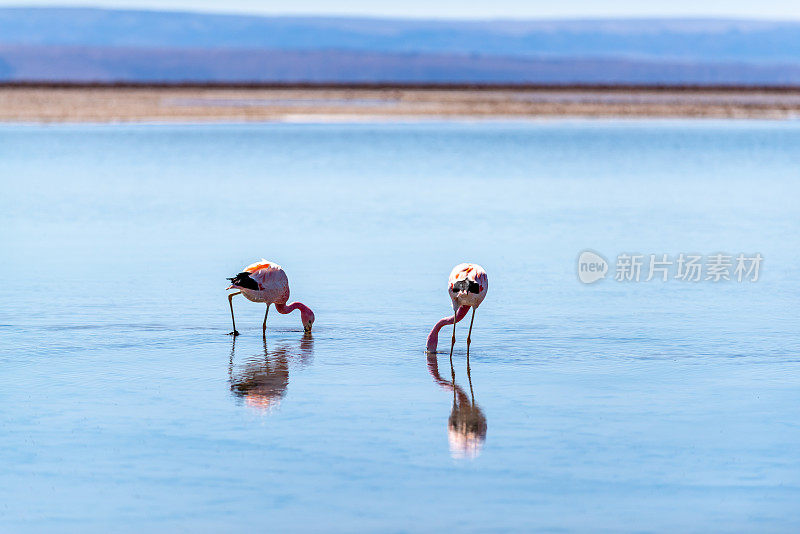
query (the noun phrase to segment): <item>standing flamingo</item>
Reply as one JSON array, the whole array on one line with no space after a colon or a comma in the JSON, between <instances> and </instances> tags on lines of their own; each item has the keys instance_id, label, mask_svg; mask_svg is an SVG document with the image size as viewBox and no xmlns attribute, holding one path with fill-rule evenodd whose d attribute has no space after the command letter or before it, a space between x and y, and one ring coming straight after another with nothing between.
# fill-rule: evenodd
<instances>
[{"instance_id":1,"label":"standing flamingo","mask_svg":"<svg viewBox=\"0 0 800 534\"><path fill-rule=\"evenodd\" d=\"M241 294L250 301L267 303L267 306L261 333L265 335L267 317L270 305L274 304L277 311L282 314L287 314L296 309L300 310L302 323L306 333L310 333L315 317L312 310L300 302L296 302L286 305L290 293L287 276L284 271L279 265L262 259L262 261L251 264L233 278L228 278L232 284L226 289L235 289L240 290L228 295L233 325L233 330L229 335L240 335L236 328L232 302L232 298L236 295Z\"/></svg>"},{"instance_id":2,"label":"standing flamingo","mask_svg":"<svg viewBox=\"0 0 800 534\"><path fill-rule=\"evenodd\" d=\"M449 295L452 301L454 312L453 316L444 318L437 322L429 334L427 341L427 351L434 354L437 348L439 331L446 325L453 324L453 333L451 342L450 355L451 361L455 340L455 324L465 317L470 308L472 308L472 316L467 341L467 363L469 367L469 348L471 341L471 334L476 308L481 304L485 297L488 289L488 278L486 272L481 266L471 263L461 263L454 268L449 277Z\"/></svg>"}]
</instances>

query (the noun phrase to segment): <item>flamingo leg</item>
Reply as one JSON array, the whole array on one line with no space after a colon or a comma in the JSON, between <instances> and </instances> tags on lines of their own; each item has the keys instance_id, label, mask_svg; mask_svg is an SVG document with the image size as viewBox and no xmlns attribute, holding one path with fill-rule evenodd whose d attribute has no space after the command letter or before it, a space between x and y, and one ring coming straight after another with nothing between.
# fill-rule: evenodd
<instances>
[{"instance_id":1,"label":"flamingo leg","mask_svg":"<svg viewBox=\"0 0 800 534\"><path fill-rule=\"evenodd\" d=\"M467 367L468 373L470 368L469 352L471 340L471 333L474 321L475 312L475 308L473 306L471 319L467 341Z\"/></svg>"},{"instance_id":2,"label":"flamingo leg","mask_svg":"<svg viewBox=\"0 0 800 534\"><path fill-rule=\"evenodd\" d=\"M471 398L472 407L473 406L475 405L474 397L474 393L471 378L471 373L469 365L467 368L467 374L469 383Z\"/></svg>"},{"instance_id":3,"label":"flamingo leg","mask_svg":"<svg viewBox=\"0 0 800 534\"><path fill-rule=\"evenodd\" d=\"M450 356L450 360L453 379L455 378L453 364L453 353L454 345L456 341L455 332L456 324L457 322L456 317L458 310L454 310L453 325L453 330L451 342Z\"/></svg>"},{"instance_id":4,"label":"flamingo leg","mask_svg":"<svg viewBox=\"0 0 800 534\"><path fill-rule=\"evenodd\" d=\"M263 323L262 328L262 336L265 336L267 319L270 303L267 304L267 305Z\"/></svg>"},{"instance_id":5,"label":"flamingo leg","mask_svg":"<svg viewBox=\"0 0 800 534\"><path fill-rule=\"evenodd\" d=\"M233 331L228 334L229 335L237 336L239 333L236 329L235 325L235 321L233 308L232 303L232 298L236 295L240 294L242 292L236 292L228 295L228 298L230 307L231 315L233 326Z\"/></svg>"}]
</instances>

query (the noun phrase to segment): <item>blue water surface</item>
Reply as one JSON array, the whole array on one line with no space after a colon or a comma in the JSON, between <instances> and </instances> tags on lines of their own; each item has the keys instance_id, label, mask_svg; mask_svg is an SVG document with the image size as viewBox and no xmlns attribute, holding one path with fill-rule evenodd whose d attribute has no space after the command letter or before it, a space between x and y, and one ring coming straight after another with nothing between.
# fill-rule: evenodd
<instances>
[{"instance_id":1,"label":"blue water surface","mask_svg":"<svg viewBox=\"0 0 800 534\"><path fill-rule=\"evenodd\" d=\"M728 531L789 532L800 529L800 343L799 336L800 122L690 121L556 121L521 123L275 124L229 125L0 125L0 277L0 530L6 532L289 531L593 531L624 532ZM622 254L760 253L764 258L758 282L614 282L614 261ZM261 257L277 262L288 272L293 298L310 305L317 317L312 337L304 337L298 315L270 313L266 341L260 335L264 306L234 298L240 337L232 340L225 279ZM463 261L479 262L489 273L489 295L476 313L467 375L465 322L457 325L453 377L447 352L430 361L423 353L427 331L451 310L446 285L451 267ZM589 286L578 282L575 260L583 249L597 250L612 263L608 278ZM444 329L439 350L449 350L450 329Z\"/></svg>"}]
</instances>

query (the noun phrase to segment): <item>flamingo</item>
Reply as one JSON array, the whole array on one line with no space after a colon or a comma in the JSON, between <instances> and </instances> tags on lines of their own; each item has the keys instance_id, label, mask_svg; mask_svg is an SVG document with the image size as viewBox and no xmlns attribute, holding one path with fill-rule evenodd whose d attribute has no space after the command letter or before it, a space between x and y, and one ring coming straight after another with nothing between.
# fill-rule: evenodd
<instances>
[{"instance_id":1,"label":"flamingo","mask_svg":"<svg viewBox=\"0 0 800 534\"><path fill-rule=\"evenodd\" d=\"M475 311L485 298L488 288L488 279L486 271L479 265L472 263L463 263L456 266L452 271L449 277L449 289L448 293L452 301L454 312L453 316L443 318L435 324L427 339L427 353L435 353L437 348L439 331L446 325L453 324L453 333L451 343L450 354L451 362L455 341L455 324L464 318L471 307L472 314L467 341L467 364L469 368L469 348L471 341L471 333L474 321Z\"/></svg>"},{"instance_id":2,"label":"flamingo","mask_svg":"<svg viewBox=\"0 0 800 534\"><path fill-rule=\"evenodd\" d=\"M288 314L296 309L300 310L302 324L306 333L310 333L315 317L311 309L299 302L294 302L286 305L290 293L287 276L280 265L263 259L260 261L249 265L233 278L228 278L232 283L227 289L235 289L239 291L228 294L233 330L229 335L236 336L240 334L236 329L232 301L233 296L241 294L250 301L257 302L262 302L267 304L262 330L262 333L265 337L267 317L270 305L274 304L277 311L282 314Z\"/></svg>"}]
</instances>

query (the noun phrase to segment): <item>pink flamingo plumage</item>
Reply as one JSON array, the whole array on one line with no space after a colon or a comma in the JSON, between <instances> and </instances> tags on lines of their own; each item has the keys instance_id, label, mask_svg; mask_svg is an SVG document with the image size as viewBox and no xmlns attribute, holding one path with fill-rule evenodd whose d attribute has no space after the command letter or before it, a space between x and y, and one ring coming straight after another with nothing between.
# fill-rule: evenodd
<instances>
[{"instance_id":1,"label":"pink flamingo plumage","mask_svg":"<svg viewBox=\"0 0 800 534\"><path fill-rule=\"evenodd\" d=\"M277 311L282 314L288 314L296 309L300 309L301 319L305 332L310 332L315 318L314 314L310 308L298 301L287 305L290 292L288 282L288 277L280 265L262 259L262 260L245 267L242 272L230 279L231 285L226 289L237 289L238 291L228 295L233 326L233 330L229 335L240 335L236 329L232 302L232 298L236 295L241 294L250 301L266 303L267 306L261 333L265 335L267 317L270 305L274 304Z\"/></svg>"},{"instance_id":2,"label":"pink flamingo plumage","mask_svg":"<svg viewBox=\"0 0 800 534\"><path fill-rule=\"evenodd\" d=\"M452 301L454 316L446 317L437 322L428 336L426 349L430 353L435 353L438 345L438 334L442 327L453 323L453 333L451 343L450 354L451 360L455 341L455 324L464 318L471 307L472 315L467 341L467 358L469 358L469 349L476 308L482 303L488 290L488 279L486 271L479 265L471 263L463 263L456 266L451 273L449 279L449 288L448 293Z\"/></svg>"}]
</instances>

